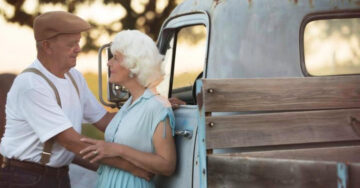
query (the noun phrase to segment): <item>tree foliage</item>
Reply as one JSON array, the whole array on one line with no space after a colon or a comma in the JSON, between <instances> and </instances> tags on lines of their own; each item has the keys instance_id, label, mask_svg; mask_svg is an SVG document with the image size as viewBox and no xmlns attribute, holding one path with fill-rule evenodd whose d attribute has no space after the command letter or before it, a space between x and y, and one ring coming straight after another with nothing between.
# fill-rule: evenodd
<instances>
[{"instance_id":1,"label":"tree foliage","mask_svg":"<svg viewBox=\"0 0 360 188\"><path fill-rule=\"evenodd\" d=\"M2 7L0 7L0 16L4 18L7 22L20 24L22 26L32 27L34 18L42 13L41 11L43 6L50 5L60 5L65 10L72 13L76 13L82 5L90 5L99 1L108 6L120 5L126 12L126 16L114 18L111 22L106 24L98 23L92 20L87 20L94 28L89 32L85 33L85 43L83 49L86 52L93 50L97 50L101 44L100 44L98 40L102 34L110 36L115 33L120 31L122 29L138 29L143 31L155 40L160 30L162 24L177 4L177 0L165 0L161 1L151 0L5 0L6 3L13 8L13 12L9 14L9 11ZM27 12L24 8L26 1L32 1L36 6L31 13ZM159 8L160 3L159 2L167 4L163 8ZM140 12L134 5L141 8ZM119 11L118 9L113 11Z\"/></svg>"}]
</instances>

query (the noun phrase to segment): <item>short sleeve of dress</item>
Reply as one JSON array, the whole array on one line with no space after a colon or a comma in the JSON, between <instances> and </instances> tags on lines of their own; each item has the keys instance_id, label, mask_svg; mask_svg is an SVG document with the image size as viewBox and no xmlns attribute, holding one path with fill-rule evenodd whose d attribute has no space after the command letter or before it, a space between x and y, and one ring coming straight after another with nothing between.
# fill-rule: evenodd
<instances>
[{"instance_id":1,"label":"short sleeve of dress","mask_svg":"<svg viewBox=\"0 0 360 188\"><path fill-rule=\"evenodd\" d=\"M166 130L167 128L171 128L172 136L174 136L175 132L175 119L173 111L171 107L166 106L162 105L159 105L154 109L153 114L153 120L151 130L151 135L153 135L154 134L156 129L160 122L163 122L165 126L166 125L164 130L163 137L167 136L166 135ZM167 127L167 122L166 120L168 117L170 125L168 126Z\"/></svg>"}]
</instances>

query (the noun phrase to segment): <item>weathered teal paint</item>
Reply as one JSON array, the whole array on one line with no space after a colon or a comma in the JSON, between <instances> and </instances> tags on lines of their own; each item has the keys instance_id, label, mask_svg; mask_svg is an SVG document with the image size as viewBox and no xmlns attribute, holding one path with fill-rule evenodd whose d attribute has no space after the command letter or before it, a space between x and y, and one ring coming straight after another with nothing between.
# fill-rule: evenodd
<instances>
[{"instance_id":1,"label":"weathered teal paint","mask_svg":"<svg viewBox=\"0 0 360 188\"><path fill-rule=\"evenodd\" d=\"M200 188L206 188L207 186L207 176L206 157L206 144L205 137L206 133L205 120L205 110L204 106L202 102L200 102L199 110L199 114L198 133L197 141L198 145L198 151L197 151L199 158L199 170L200 184ZM203 85L201 80L197 80L196 83L196 96L201 96L202 86Z\"/></svg>"},{"instance_id":2,"label":"weathered teal paint","mask_svg":"<svg viewBox=\"0 0 360 188\"><path fill-rule=\"evenodd\" d=\"M338 188L347 188L348 186L348 181L349 183L348 176L348 168L346 164L344 163L337 163L337 174L338 178L337 180Z\"/></svg>"},{"instance_id":3,"label":"weathered teal paint","mask_svg":"<svg viewBox=\"0 0 360 188\"><path fill-rule=\"evenodd\" d=\"M178 109L174 110L175 118L175 132L183 132L186 130L192 132L193 134L192 138L190 138L180 134L176 134L175 139L177 155L177 164L176 169L173 175L169 177L165 176L156 176L155 183L157 188L193 188L193 175L194 171L193 169L194 159L197 153L195 149L196 137L199 115L197 106L191 105L181 105Z\"/></svg>"}]
</instances>

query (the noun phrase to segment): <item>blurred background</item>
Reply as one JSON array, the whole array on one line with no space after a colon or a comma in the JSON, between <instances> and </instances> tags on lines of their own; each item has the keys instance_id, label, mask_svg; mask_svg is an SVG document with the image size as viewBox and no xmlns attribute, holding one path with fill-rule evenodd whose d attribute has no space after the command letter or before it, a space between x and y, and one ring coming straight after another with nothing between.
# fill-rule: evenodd
<instances>
[{"instance_id":1,"label":"blurred background","mask_svg":"<svg viewBox=\"0 0 360 188\"><path fill-rule=\"evenodd\" d=\"M98 67L97 52L100 46L110 42L115 34L124 29L136 29L140 30L156 40L162 24L176 5L182 2L182 0L78 0L0 0L0 55L1 59L0 66L1 81L2 85L13 81L14 75L18 74L35 60L36 56L35 42L32 29L33 20L36 16L48 11L61 10L70 12L81 17L90 23L94 27L88 32L84 32L80 43L83 51L79 54L76 69L82 72L93 94L98 98ZM95 138L103 138L103 134L90 125L83 124L83 134ZM0 92L1 113L1 130L5 124L3 105L5 105L6 91ZM107 73L103 71L103 93L106 92ZM6 90L6 87L0 87L0 90ZM106 70L105 62L102 70ZM116 111L116 109L112 109L106 108L111 111Z\"/></svg>"}]
</instances>

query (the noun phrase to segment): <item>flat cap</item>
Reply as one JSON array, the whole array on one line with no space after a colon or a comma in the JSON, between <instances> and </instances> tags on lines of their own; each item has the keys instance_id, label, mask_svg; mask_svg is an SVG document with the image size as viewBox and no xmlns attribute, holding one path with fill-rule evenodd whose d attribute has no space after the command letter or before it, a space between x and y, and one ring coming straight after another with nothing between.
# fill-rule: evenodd
<instances>
[{"instance_id":1,"label":"flat cap","mask_svg":"<svg viewBox=\"0 0 360 188\"><path fill-rule=\"evenodd\" d=\"M35 39L36 41L40 41L52 38L60 34L64 34L79 33L83 31L85 31L91 28L90 24L86 22L86 21L79 17L70 13L63 11L53 11L51 12L47 12L43 14L38 16L34 19L33 26L34 33Z\"/></svg>"}]
</instances>

